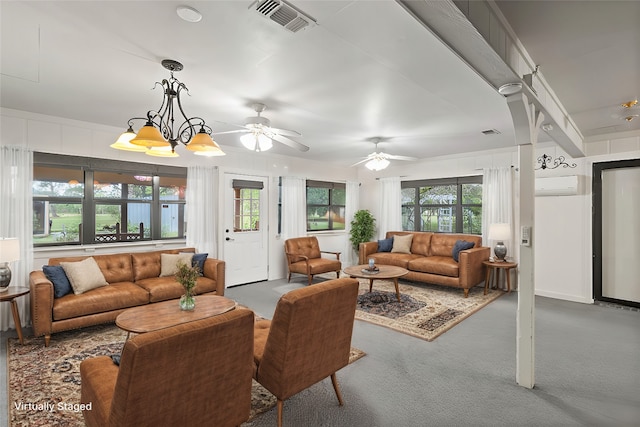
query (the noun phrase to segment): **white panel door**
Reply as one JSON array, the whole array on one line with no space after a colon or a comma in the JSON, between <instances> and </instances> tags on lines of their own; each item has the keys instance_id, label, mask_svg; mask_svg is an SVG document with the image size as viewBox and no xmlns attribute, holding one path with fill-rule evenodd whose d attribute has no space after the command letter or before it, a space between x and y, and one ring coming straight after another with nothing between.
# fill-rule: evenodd
<instances>
[{"instance_id":1,"label":"white panel door","mask_svg":"<svg viewBox=\"0 0 640 427\"><path fill-rule=\"evenodd\" d=\"M617 168L602 171L602 296L627 301L640 302L640 261L640 222L637 217L640 210L640 168Z\"/></svg>"},{"instance_id":2,"label":"white panel door","mask_svg":"<svg viewBox=\"0 0 640 427\"><path fill-rule=\"evenodd\" d=\"M224 200L223 255L226 265L226 286L230 286L267 280L268 274L268 187L269 181L267 177L240 175L225 173L224 182ZM262 189L256 188L262 185Z\"/></svg>"}]
</instances>

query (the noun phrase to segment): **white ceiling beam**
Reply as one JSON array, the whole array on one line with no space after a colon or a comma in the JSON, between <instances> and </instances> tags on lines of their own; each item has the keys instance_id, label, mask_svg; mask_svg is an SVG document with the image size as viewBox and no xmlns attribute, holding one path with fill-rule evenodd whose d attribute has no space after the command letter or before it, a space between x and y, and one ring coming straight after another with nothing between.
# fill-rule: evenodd
<instances>
[{"instance_id":1,"label":"white ceiling beam","mask_svg":"<svg viewBox=\"0 0 640 427\"><path fill-rule=\"evenodd\" d=\"M522 82L525 95L546 117L545 125L549 125L547 133L565 152L573 157L584 157L583 136L539 70L534 73L537 67L493 1L448 0L438 1L396 0L401 5L482 77L490 85L496 89L507 83ZM528 74L531 80L525 79Z\"/></svg>"}]
</instances>

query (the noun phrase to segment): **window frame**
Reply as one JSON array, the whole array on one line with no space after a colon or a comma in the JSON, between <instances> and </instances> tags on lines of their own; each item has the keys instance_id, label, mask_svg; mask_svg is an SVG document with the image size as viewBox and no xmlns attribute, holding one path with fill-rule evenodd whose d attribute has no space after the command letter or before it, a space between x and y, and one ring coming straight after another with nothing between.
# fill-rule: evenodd
<instances>
[{"instance_id":1,"label":"window frame","mask_svg":"<svg viewBox=\"0 0 640 427\"><path fill-rule=\"evenodd\" d=\"M143 241L182 239L186 237L184 221L186 204L186 199L168 200L160 199L160 177L184 178L186 190L187 168L172 166L146 164L113 160L55 154L49 153L34 152L34 167L49 167L75 169L80 168L84 174L84 196L79 198L67 198L40 196L33 196L34 202L39 201L59 203L68 200L72 203L80 203L82 210L82 229L78 241L68 242L56 242L38 243L34 241L34 247L43 247L69 245L91 245L105 243L96 241L96 224L95 217L96 205L102 205L107 204L121 206L121 215L127 214L127 203L141 203L150 205L150 232L149 237L135 240L118 240L110 243L131 243ZM151 176L152 195L151 199L130 199L126 193L119 198L102 198L94 197L94 174L102 172L135 175L142 175ZM178 236L162 237L162 227L161 212L163 205L176 204L183 206L178 209L179 213ZM127 225L123 224L121 232L127 233Z\"/></svg>"},{"instance_id":2,"label":"window frame","mask_svg":"<svg viewBox=\"0 0 640 427\"><path fill-rule=\"evenodd\" d=\"M334 228L334 218L329 213L327 222L328 228L324 229L315 229L309 228L309 212L310 208L326 208L328 212L333 212L334 208L338 208L346 209L346 184L344 183L323 181L311 180L306 180L306 185L305 192L310 188L325 188L329 190L328 204L310 204L307 197L306 204L306 214L307 232L345 231L345 227L341 228ZM334 199L333 190L338 189L345 191L345 204L340 204L334 203Z\"/></svg>"},{"instance_id":3,"label":"window frame","mask_svg":"<svg viewBox=\"0 0 640 427\"><path fill-rule=\"evenodd\" d=\"M476 176L472 176L406 181L401 181L401 190L408 189L415 189L413 202L413 205L402 203L401 209L410 206L414 208L413 217L414 229L408 230L403 223L403 231L424 231L421 226L422 222L421 213L423 208L432 208L453 207L455 214L455 226L451 233L462 233L467 234L482 235L482 224L480 224L480 233L474 233L464 232L464 227L463 214L465 208L478 208L482 209L482 203L463 203L463 196L462 189L464 184L483 184L483 178L481 174ZM456 203L444 205L442 204L424 204L420 203L420 187L452 186L456 185ZM435 233L446 233L438 231L431 231Z\"/></svg>"}]
</instances>

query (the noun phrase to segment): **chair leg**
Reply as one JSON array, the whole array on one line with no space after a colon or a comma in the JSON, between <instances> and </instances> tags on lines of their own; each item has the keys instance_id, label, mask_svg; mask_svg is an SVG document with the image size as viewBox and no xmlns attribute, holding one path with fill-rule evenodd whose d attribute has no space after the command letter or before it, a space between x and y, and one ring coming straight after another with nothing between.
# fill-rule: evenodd
<instances>
[{"instance_id":1,"label":"chair leg","mask_svg":"<svg viewBox=\"0 0 640 427\"><path fill-rule=\"evenodd\" d=\"M288 275L288 282L290 282L291 276L291 272L289 272Z\"/></svg>"},{"instance_id":2,"label":"chair leg","mask_svg":"<svg viewBox=\"0 0 640 427\"><path fill-rule=\"evenodd\" d=\"M308 285L311 285L312 283L313 275L308 275Z\"/></svg>"},{"instance_id":3,"label":"chair leg","mask_svg":"<svg viewBox=\"0 0 640 427\"><path fill-rule=\"evenodd\" d=\"M277 399L277 425L278 427L282 427L283 413L283 407L284 401L279 399Z\"/></svg>"},{"instance_id":4,"label":"chair leg","mask_svg":"<svg viewBox=\"0 0 640 427\"><path fill-rule=\"evenodd\" d=\"M337 397L339 402L339 406L343 406L344 404L339 385L337 380L336 373L332 373L334 374L331 374L331 380Z\"/></svg>"},{"instance_id":5,"label":"chair leg","mask_svg":"<svg viewBox=\"0 0 640 427\"><path fill-rule=\"evenodd\" d=\"M339 270L337 271L336 272L338 280L340 277L340 270Z\"/></svg>"}]
</instances>

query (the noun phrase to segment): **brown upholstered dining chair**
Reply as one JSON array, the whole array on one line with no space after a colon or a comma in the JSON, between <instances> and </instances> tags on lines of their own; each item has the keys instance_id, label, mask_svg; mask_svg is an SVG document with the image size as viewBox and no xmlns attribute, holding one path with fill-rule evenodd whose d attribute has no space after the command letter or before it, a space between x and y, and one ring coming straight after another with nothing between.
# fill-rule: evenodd
<instances>
[{"instance_id":1,"label":"brown upholstered dining chair","mask_svg":"<svg viewBox=\"0 0 640 427\"><path fill-rule=\"evenodd\" d=\"M287 260L288 270L288 281L290 281L292 273L305 274L308 278L308 283L310 286L314 275L324 273L335 271L339 279L342 266L340 260L340 252L320 251L319 244L317 238L313 236L305 237L293 238L285 240L285 252ZM333 254L337 259L327 258L322 258L322 253Z\"/></svg>"},{"instance_id":2,"label":"brown upholstered dining chair","mask_svg":"<svg viewBox=\"0 0 640 427\"><path fill-rule=\"evenodd\" d=\"M348 364L358 291L358 280L348 278L331 280L309 287L305 287L291 291L281 297L276 307L272 320L257 320L255 326L254 359L256 366L254 378L277 398L277 425L281 427L284 401L290 397L324 379L330 376L340 407L344 404L336 377L336 372Z\"/></svg>"},{"instance_id":3,"label":"brown upholstered dining chair","mask_svg":"<svg viewBox=\"0 0 640 427\"><path fill-rule=\"evenodd\" d=\"M124 345L119 367L107 356L100 356L85 360L80 364L81 380L81 403L86 404L91 403L91 410L83 410L86 427L101 426L238 426L248 419L250 414L253 369L255 365L252 358L254 322L254 314L251 310L237 308L229 312L216 316L138 335L128 340Z\"/></svg>"}]
</instances>

